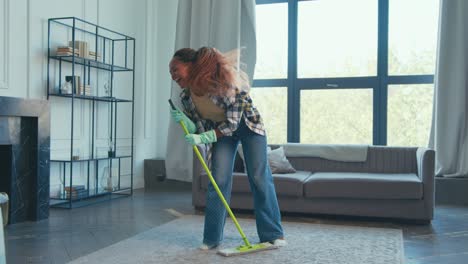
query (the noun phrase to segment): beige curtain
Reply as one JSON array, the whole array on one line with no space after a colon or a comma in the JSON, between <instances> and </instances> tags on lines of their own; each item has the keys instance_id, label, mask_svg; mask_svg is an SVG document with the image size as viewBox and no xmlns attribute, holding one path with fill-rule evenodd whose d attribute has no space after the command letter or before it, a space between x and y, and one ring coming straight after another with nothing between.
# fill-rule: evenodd
<instances>
[{"instance_id":1,"label":"beige curtain","mask_svg":"<svg viewBox=\"0 0 468 264\"><path fill-rule=\"evenodd\" d=\"M430 145L436 152L436 175L447 177L468 177L468 129L467 125L468 115L468 47L468 1L464 0L442 0L440 6L440 15L438 45L437 64L435 78L434 109Z\"/></svg>"}]
</instances>

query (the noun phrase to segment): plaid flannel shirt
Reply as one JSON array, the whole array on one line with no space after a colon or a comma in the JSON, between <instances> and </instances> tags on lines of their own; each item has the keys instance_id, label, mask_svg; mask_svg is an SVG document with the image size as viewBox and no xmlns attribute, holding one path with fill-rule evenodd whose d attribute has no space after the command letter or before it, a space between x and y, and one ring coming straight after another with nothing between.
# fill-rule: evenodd
<instances>
[{"instance_id":1,"label":"plaid flannel shirt","mask_svg":"<svg viewBox=\"0 0 468 264\"><path fill-rule=\"evenodd\" d=\"M184 88L180 95L185 114L196 124L198 133L206 132L206 131L218 128L221 133L226 136L232 136L233 132L236 131L243 117L246 124L253 132L262 135L266 134L262 119L257 109L252 105L252 100L247 92L236 89L235 95L230 97L214 96L210 96L211 101L217 106L225 110L226 120L221 122L214 122L210 120L203 119L197 111L191 98L189 90Z\"/></svg>"}]
</instances>

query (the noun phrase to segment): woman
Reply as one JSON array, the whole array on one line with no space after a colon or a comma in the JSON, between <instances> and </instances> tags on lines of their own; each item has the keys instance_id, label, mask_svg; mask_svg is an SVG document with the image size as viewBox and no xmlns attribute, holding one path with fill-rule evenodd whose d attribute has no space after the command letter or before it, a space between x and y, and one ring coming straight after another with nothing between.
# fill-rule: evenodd
<instances>
[{"instance_id":1,"label":"woman","mask_svg":"<svg viewBox=\"0 0 468 264\"><path fill-rule=\"evenodd\" d=\"M278 246L286 245L281 224L281 218L272 177L267 158L267 149L265 129L258 111L253 105L250 97L247 92L248 82L245 78L245 73L237 70L236 62L213 48L203 47L196 51L189 48L180 49L174 55L170 63L170 73L174 81L183 89L180 95L184 112L178 109L170 111L175 122L183 121L187 127L190 134L185 136L186 141L193 145L204 144L212 144L212 154L211 165L212 175L229 204L232 184L232 177L234 160L239 142L242 143L247 171L254 201L257 231L261 242L270 242ZM200 249L205 250L216 248L222 241L225 221L227 213L213 186L209 183L207 191L203 243Z\"/></svg>"}]
</instances>

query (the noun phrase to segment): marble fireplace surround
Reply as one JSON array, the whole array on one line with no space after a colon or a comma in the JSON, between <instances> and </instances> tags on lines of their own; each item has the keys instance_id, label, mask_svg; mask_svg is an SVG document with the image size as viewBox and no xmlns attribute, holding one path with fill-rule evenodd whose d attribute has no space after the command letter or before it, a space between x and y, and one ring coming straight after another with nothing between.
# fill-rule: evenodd
<instances>
[{"instance_id":1,"label":"marble fireplace surround","mask_svg":"<svg viewBox=\"0 0 468 264\"><path fill-rule=\"evenodd\" d=\"M49 102L45 100L27 99L0 96L0 191L8 193L10 201L9 218L9 224L27 221L36 221L48 218L49 214L49 180L50 168L49 164L50 156L50 119Z\"/></svg>"}]
</instances>

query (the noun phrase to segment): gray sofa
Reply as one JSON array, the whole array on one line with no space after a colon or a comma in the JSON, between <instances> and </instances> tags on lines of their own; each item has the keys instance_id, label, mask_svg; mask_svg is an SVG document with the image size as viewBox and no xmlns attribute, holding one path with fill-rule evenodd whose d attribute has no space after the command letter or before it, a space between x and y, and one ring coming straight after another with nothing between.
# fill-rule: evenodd
<instances>
[{"instance_id":1,"label":"gray sofa","mask_svg":"<svg viewBox=\"0 0 468 264\"><path fill-rule=\"evenodd\" d=\"M280 210L284 212L375 217L392 218L422 221L426 223L433 219L434 203L434 150L425 148L374 146L368 146L366 160L361 162L348 162L331 160L317 157L286 157L298 172L286 174L273 174ZM230 204L233 209L253 209L253 202L247 177L243 169L242 162L237 154L234 170L232 196ZM202 210L205 206L205 199L206 191L209 179L194 155L193 169L192 202L196 209Z\"/></svg>"}]
</instances>

